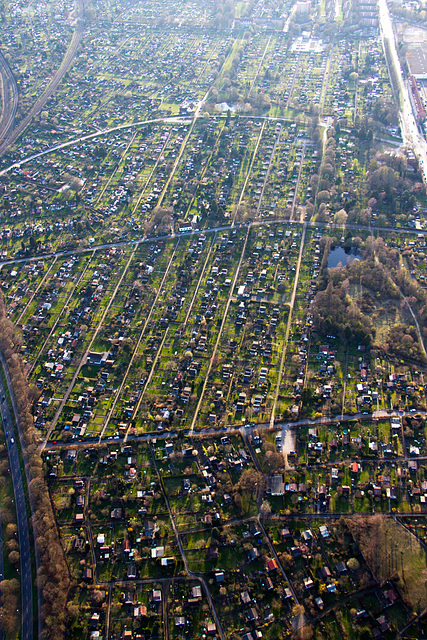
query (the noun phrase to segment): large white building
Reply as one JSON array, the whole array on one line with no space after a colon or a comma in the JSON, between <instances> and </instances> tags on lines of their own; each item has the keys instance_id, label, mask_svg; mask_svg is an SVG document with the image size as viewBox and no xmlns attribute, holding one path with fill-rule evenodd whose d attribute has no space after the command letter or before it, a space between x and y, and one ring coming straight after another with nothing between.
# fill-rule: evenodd
<instances>
[{"instance_id":1,"label":"large white building","mask_svg":"<svg viewBox=\"0 0 427 640\"><path fill-rule=\"evenodd\" d=\"M410 46L409 45L406 57L410 75L412 75L418 80L427 80L427 43L420 43L416 45Z\"/></svg>"}]
</instances>

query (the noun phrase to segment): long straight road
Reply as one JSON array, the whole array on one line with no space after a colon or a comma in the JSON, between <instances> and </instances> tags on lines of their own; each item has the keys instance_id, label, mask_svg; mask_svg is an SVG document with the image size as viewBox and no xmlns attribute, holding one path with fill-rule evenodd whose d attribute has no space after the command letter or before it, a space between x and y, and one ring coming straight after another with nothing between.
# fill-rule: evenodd
<instances>
[{"instance_id":1,"label":"long straight road","mask_svg":"<svg viewBox=\"0 0 427 640\"><path fill-rule=\"evenodd\" d=\"M160 296L169 271L172 265L175 254L180 242L179 237L171 256L164 274L149 312L145 319L142 329L135 344L134 348L121 382L120 386L106 415L101 432L99 436L99 441L102 440L105 431L114 412L117 402L121 399L121 395L136 357L137 357L140 345L150 323L152 315L155 309ZM138 412L140 404L142 400L143 393L142 392L133 412L133 418L135 418ZM143 388L145 390L148 384L148 378ZM131 427L130 425L126 434L126 439ZM151 374L154 372L154 362L153 364ZM162 351L159 348L157 355Z\"/></svg>"},{"instance_id":2,"label":"long straight road","mask_svg":"<svg viewBox=\"0 0 427 640\"><path fill-rule=\"evenodd\" d=\"M13 425L11 414L2 378L0 376L0 411L6 438L6 444L8 452L15 499L18 531L21 574L22 629L21 634L22 640L33 640L33 586L31 564L29 526L25 498L20 460L17 445L17 439L18 435Z\"/></svg>"},{"instance_id":3,"label":"long straight road","mask_svg":"<svg viewBox=\"0 0 427 640\"><path fill-rule=\"evenodd\" d=\"M4 563L3 544L3 536L2 527L0 523L0 580L4 580ZM3 629L1 629L0 632L0 640L4 640L5 635ZM1 514L1 506L0 508L0 516Z\"/></svg>"},{"instance_id":4,"label":"long straight road","mask_svg":"<svg viewBox=\"0 0 427 640\"><path fill-rule=\"evenodd\" d=\"M292 324L292 320L297 290L299 282L299 273L300 271L305 240L307 225L304 223L301 239L298 257L294 279L294 284L289 304L289 313L283 344L284 344L278 373L277 381L271 413L270 423L270 427L273 427L275 419L275 414L279 396L281 380L285 362L287 351L288 342Z\"/></svg>"},{"instance_id":5,"label":"long straight road","mask_svg":"<svg viewBox=\"0 0 427 640\"><path fill-rule=\"evenodd\" d=\"M89 248L75 248L71 250L58 251L49 253L41 253L31 257L12 258L0 261L0 269L6 265L30 263L43 259L48 260L54 257L59 258L89 253L89 251L98 252L108 249L155 242L166 241L173 239L177 235L170 233L159 236L155 235L144 236L137 239L125 240L92 246ZM247 225L252 227L257 226L282 224L291 225L296 228L305 226L316 229L319 228L329 228L330 222L306 221L302 222L293 220L286 221L282 219L266 219L264 220L254 220ZM179 237L186 237L209 233L218 233L224 231L228 231L235 227L245 227L245 223L230 223L230 224L207 228L198 229L188 232L180 233ZM400 228L392 231L395 233L423 238L425 234L424 228L419 230L412 228ZM371 225L361 225L346 223L346 230L366 231L371 232ZM390 233L390 227L375 226L374 233Z\"/></svg>"},{"instance_id":6,"label":"long straight road","mask_svg":"<svg viewBox=\"0 0 427 640\"><path fill-rule=\"evenodd\" d=\"M419 132L410 101L408 88L404 80L399 58L397 52L393 27L386 0L379 0L378 4L381 35L386 59L389 66L389 71L391 76L391 71L390 66L394 71L394 77L398 85L398 89L400 101L400 121L403 139L407 144L411 146L420 163L420 167L425 185L427 182L427 142ZM384 42L388 43L388 56Z\"/></svg>"}]
</instances>

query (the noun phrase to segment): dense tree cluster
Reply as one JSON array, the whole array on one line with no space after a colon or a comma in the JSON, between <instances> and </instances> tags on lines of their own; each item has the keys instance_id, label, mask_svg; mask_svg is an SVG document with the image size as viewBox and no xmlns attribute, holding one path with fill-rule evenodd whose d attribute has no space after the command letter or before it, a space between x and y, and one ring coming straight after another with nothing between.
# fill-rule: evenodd
<instances>
[{"instance_id":1,"label":"dense tree cluster","mask_svg":"<svg viewBox=\"0 0 427 640\"><path fill-rule=\"evenodd\" d=\"M214 23L215 27L222 28L226 28L230 26L233 20L235 13L234 3L233 0L227 0L224 2L221 0L217 0L214 4L214 15L215 13Z\"/></svg>"},{"instance_id":2,"label":"dense tree cluster","mask_svg":"<svg viewBox=\"0 0 427 640\"><path fill-rule=\"evenodd\" d=\"M3 298L0 296L0 348L5 357L10 374L19 414L19 427L24 441L24 455L33 522L36 552L38 559L38 584L42 594L42 604L41 611L43 632L41 637L46 640L51 639L59 640L64 637L67 626L66 604L70 583L69 573L59 537L46 483L44 477L42 460L37 447L37 433L34 427L30 407L27 381L20 358L17 353L22 344L13 324L7 319Z\"/></svg>"},{"instance_id":3,"label":"dense tree cluster","mask_svg":"<svg viewBox=\"0 0 427 640\"><path fill-rule=\"evenodd\" d=\"M418 336L415 328L410 326L409 327L400 323L391 327L388 333L387 341L383 346L385 352L397 358L406 359L410 358L413 359L418 360L422 359Z\"/></svg>"},{"instance_id":4,"label":"dense tree cluster","mask_svg":"<svg viewBox=\"0 0 427 640\"><path fill-rule=\"evenodd\" d=\"M401 266L399 253L395 248L387 246L381 238L374 241L370 238L361 246L360 253L361 260L356 260L342 268L327 270L327 260L332 241L331 237L324 240L324 252L322 262L322 277L320 283L320 289L313 300L312 311L316 330L324 334L333 333L348 341L365 344L369 344L375 337L375 329L372 320L372 315L378 304L387 301L400 302L403 310L406 305L418 315L424 327L427 328L427 295L419 283L410 276L409 271ZM385 351L398 357L409 356L418 359L423 357L416 328L397 324L389 329L386 341L382 345Z\"/></svg>"},{"instance_id":5,"label":"dense tree cluster","mask_svg":"<svg viewBox=\"0 0 427 640\"><path fill-rule=\"evenodd\" d=\"M373 336L373 328L372 323L369 317L361 312L352 298L348 295L346 283L336 285L330 280L325 290L317 292L312 309L316 329L320 332L326 334L337 334L343 339L359 343L368 344Z\"/></svg>"},{"instance_id":6,"label":"dense tree cluster","mask_svg":"<svg viewBox=\"0 0 427 640\"><path fill-rule=\"evenodd\" d=\"M417 166L409 166L406 156L399 154L392 154L376 153L369 165L366 184L367 188L366 194L367 198L376 198L376 207L372 209L392 220L394 216L407 215L411 212L416 203L416 194L420 178Z\"/></svg>"}]
</instances>

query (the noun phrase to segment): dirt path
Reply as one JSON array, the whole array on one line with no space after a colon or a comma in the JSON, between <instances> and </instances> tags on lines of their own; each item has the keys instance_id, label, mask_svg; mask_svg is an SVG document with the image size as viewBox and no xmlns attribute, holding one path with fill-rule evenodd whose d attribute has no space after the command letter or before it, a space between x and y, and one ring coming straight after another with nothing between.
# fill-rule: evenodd
<instances>
[{"instance_id":1,"label":"dirt path","mask_svg":"<svg viewBox=\"0 0 427 640\"><path fill-rule=\"evenodd\" d=\"M111 295L109 303L107 304L84 354L80 360L72 379L56 412L46 435L41 445L41 451L45 448L60 416L62 411L70 396L75 384L77 378L82 368L86 362L86 359L100 331L104 324L104 321L115 299L117 293L133 259L138 245L136 245L130 254L129 258Z\"/></svg>"},{"instance_id":2,"label":"dirt path","mask_svg":"<svg viewBox=\"0 0 427 640\"><path fill-rule=\"evenodd\" d=\"M44 276L34 291L31 295L28 301L20 313L15 323L17 325L19 324L26 311L27 311L33 300L36 295L44 284L51 270L56 263L57 257L55 256L52 262L46 272Z\"/></svg>"},{"instance_id":3,"label":"dirt path","mask_svg":"<svg viewBox=\"0 0 427 640\"><path fill-rule=\"evenodd\" d=\"M305 240L307 225L304 224L302 233L300 246L296 269L293 289L289 305L289 314L285 333L283 350L278 373L276 386L270 420L270 427L274 427L275 416L280 389L280 385L284 367L286 357L289 338L292 323L292 319L296 296L297 289L299 280L299 276Z\"/></svg>"},{"instance_id":4,"label":"dirt path","mask_svg":"<svg viewBox=\"0 0 427 640\"><path fill-rule=\"evenodd\" d=\"M117 404L127 380L140 346L143 337L151 320L152 314L156 307L160 295L163 289L164 283L166 279L173 262L180 240L178 239L158 289L156 295L139 336L120 386L116 394L112 405L105 418L101 432L99 436L99 442L103 438L105 431ZM142 398L142 393L133 413L133 417L136 417ZM154 367L157 357L155 358L150 375L151 376L154 371ZM146 390L148 379L143 389ZM125 438L127 440L128 433L127 431Z\"/></svg>"},{"instance_id":5,"label":"dirt path","mask_svg":"<svg viewBox=\"0 0 427 640\"><path fill-rule=\"evenodd\" d=\"M191 571L188 566L188 562L186 556L170 505L156 462L154 453L150 442L150 453L153 467L156 473L158 480L169 515L170 520L180 554L183 561L186 573L190 576L195 578L201 582L204 588L206 595L217 629L217 631L221 638L221 640L226 640L217 611L213 602L209 588L204 576Z\"/></svg>"},{"instance_id":6,"label":"dirt path","mask_svg":"<svg viewBox=\"0 0 427 640\"><path fill-rule=\"evenodd\" d=\"M245 253L250 231L250 227L248 226L244 241L239 262L234 274L233 280L230 287L230 291L223 315L222 321L217 336L212 355L210 359L203 386L197 405L195 409L190 429L190 433L193 433L196 423L203 401L210 374L215 363L219 345L224 329L227 318L230 305L233 298L233 293L243 260Z\"/></svg>"},{"instance_id":7,"label":"dirt path","mask_svg":"<svg viewBox=\"0 0 427 640\"><path fill-rule=\"evenodd\" d=\"M39 359L45 348L48 342L54 333L64 313L68 310L71 299L77 288L84 277L90 265L95 252L93 250L92 254L78 277L74 282L74 286L72 287L70 292L61 310L53 324L49 333L39 350L31 366L29 374L30 376L35 369Z\"/></svg>"},{"instance_id":8,"label":"dirt path","mask_svg":"<svg viewBox=\"0 0 427 640\"><path fill-rule=\"evenodd\" d=\"M252 170L258 150L259 146L266 124L266 120L264 120L262 124L256 144L253 152L251 161L249 165L247 173L240 195L235 211L235 213L232 222L232 226L234 226L236 222L237 213L241 205L249 178L250 174L251 174Z\"/></svg>"}]
</instances>

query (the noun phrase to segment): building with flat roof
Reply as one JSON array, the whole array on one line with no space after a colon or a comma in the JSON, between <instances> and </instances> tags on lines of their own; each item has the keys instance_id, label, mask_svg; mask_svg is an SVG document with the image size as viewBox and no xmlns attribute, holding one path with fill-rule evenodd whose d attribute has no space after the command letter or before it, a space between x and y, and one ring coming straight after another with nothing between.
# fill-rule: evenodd
<instances>
[{"instance_id":1,"label":"building with flat roof","mask_svg":"<svg viewBox=\"0 0 427 640\"><path fill-rule=\"evenodd\" d=\"M408 47L406 58L410 75L412 75L418 80L427 80L427 43L419 43L419 44Z\"/></svg>"}]
</instances>

